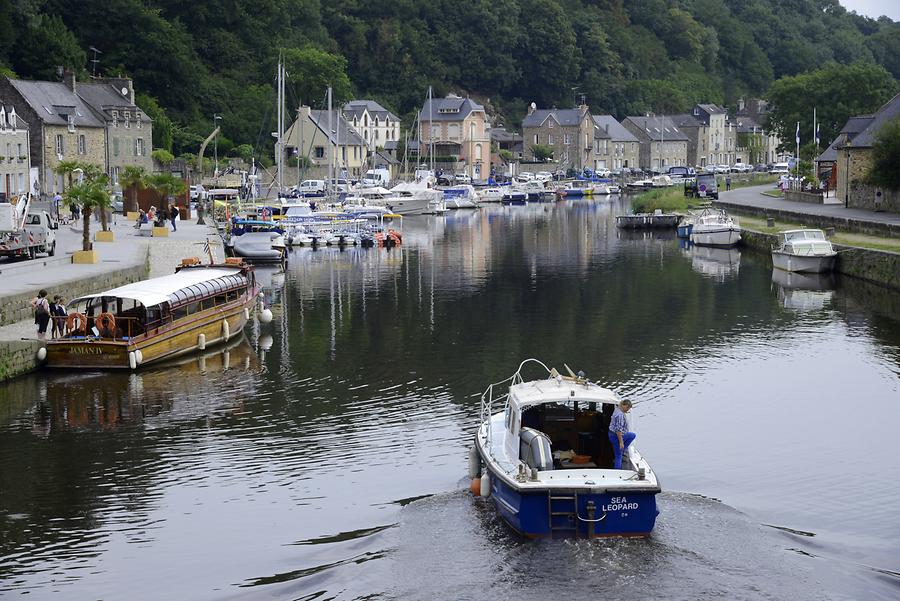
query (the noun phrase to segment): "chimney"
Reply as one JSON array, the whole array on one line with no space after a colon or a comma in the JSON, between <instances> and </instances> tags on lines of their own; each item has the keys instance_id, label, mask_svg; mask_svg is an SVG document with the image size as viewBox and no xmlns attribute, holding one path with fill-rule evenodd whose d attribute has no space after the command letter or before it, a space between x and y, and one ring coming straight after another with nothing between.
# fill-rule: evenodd
<instances>
[{"instance_id":1,"label":"chimney","mask_svg":"<svg viewBox=\"0 0 900 601\"><path fill-rule=\"evenodd\" d=\"M94 81L107 84L115 88L116 92L126 98L127 98L130 104L135 104L135 95L133 86L133 82L130 78L122 77L97 77Z\"/></svg>"},{"instance_id":2,"label":"chimney","mask_svg":"<svg viewBox=\"0 0 900 601\"><path fill-rule=\"evenodd\" d=\"M536 109L536 105L533 101L529 106L528 108L527 115L531 115Z\"/></svg>"},{"instance_id":3,"label":"chimney","mask_svg":"<svg viewBox=\"0 0 900 601\"><path fill-rule=\"evenodd\" d=\"M75 80L75 75L73 71L69 69L65 69L63 72L63 82L74 94L76 85Z\"/></svg>"}]
</instances>

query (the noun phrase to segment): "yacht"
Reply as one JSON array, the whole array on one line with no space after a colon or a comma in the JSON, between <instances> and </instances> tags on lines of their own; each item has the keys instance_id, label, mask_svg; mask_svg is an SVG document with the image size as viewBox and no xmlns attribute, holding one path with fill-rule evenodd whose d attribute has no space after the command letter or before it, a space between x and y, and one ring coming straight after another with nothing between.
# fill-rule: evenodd
<instances>
[{"instance_id":1,"label":"yacht","mask_svg":"<svg viewBox=\"0 0 900 601\"><path fill-rule=\"evenodd\" d=\"M706 209L695 218L689 240L694 244L704 246L730 247L739 243L741 238L741 229L737 221L723 210L715 209Z\"/></svg>"},{"instance_id":2,"label":"yacht","mask_svg":"<svg viewBox=\"0 0 900 601\"><path fill-rule=\"evenodd\" d=\"M821 273L828 272L833 269L837 253L830 242L826 238L823 231L819 229L798 229L779 232L779 246L772 251L773 267L790 272L811 273Z\"/></svg>"}]
</instances>

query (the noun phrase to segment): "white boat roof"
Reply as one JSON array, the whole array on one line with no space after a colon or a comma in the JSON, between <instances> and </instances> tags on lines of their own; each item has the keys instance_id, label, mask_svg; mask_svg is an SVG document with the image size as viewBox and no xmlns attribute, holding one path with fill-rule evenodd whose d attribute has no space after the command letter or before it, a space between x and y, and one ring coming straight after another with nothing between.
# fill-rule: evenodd
<instances>
[{"instance_id":1,"label":"white boat roof","mask_svg":"<svg viewBox=\"0 0 900 601\"><path fill-rule=\"evenodd\" d=\"M223 277L241 274L239 269L212 267L201 269L182 269L176 273L129 284L103 292L85 296L75 299L72 303L92 298L107 297L125 298L135 300L148 307L169 301L172 294L187 287Z\"/></svg>"},{"instance_id":2,"label":"white boat roof","mask_svg":"<svg viewBox=\"0 0 900 601\"><path fill-rule=\"evenodd\" d=\"M520 411L526 407L554 403L565 403L573 401L618 404L621 400L615 392L590 382L562 377L553 379L539 380L516 384L510 387L509 402L513 409Z\"/></svg>"}]
</instances>

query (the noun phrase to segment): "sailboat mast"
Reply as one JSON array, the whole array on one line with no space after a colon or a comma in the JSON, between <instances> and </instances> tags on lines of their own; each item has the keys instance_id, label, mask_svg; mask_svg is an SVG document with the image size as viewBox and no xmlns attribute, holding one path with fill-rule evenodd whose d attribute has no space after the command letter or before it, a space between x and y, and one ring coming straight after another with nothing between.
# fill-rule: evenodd
<instances>
[{"instance_id":1,"label":"sailboat mast","mask_svg":"<svg viewBox=\"0 0 900 601\"><path fill-rule=\"evenodd\" d=\"M276 118L277 122L276 143L276 180L278 188L277 193L280 195L283 189L284 155L282 138L284 130L283 98L284 94L284 75L283 56L280 52L277 71L277 81Z\"/></svg>"},{"instance_id":2,"label":"sailboat mast","mask_svg":"<svg viewBox=\"0 0 900 601\"><path fill-rule=\"evenodd\" d=\"M434 152L435 148L434 139L434 132L433 121L434 117L433 96L432 86L429 86L428 94L429 118L429 143L430 169L433 176L435 175L434 160Z\"/></svg>"},{"instance_id":3,"label":"sailboat mast","mask_svg":"<svg viewBox=\"0 0 900 601\"><path fill-rule=\"evenodd\" d=\"M334 154L332 138L333 131L334 131L332 122L333 118L332 109L332 89L329 85L327 92L328 129L328 143L331 151L329 153L328 180L326 183L326 193L329 193L332 182L333 176Z\"/></svg>"}]
</instances>

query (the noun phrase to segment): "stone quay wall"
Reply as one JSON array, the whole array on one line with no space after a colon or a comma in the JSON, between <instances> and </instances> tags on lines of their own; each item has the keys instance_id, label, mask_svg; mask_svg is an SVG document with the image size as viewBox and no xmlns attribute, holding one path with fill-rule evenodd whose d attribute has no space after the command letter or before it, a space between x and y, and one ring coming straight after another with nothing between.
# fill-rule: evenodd
<instances>
[{"instance_id":1,"label":"stone quay wall","mask_svg":"<svg viewBox=\"0 0 900 601\"><path fill-rule=\"evenodd\" d=\"M0 341L0 383L34 370L38 365L37 352L44 344L38 340Z\"/></svg>"},{"instance_id":2,"label":"stone quay wall","mask_svg":"<svg viewBox=\"0 0 900 601\"><path fill-rule=\"evenodd\" d=\"M785 200L815 204L824 204L823 194L819 193L786 190L784 194Z\"/></svg>"},{"instance_id":3,"label":"stone quay wall","mask_svg":"<svg viewBox=\"0 0 900 601\"><path fill-rule=\"evenodd\" d=\"M900 237L900 227L894 224L860 220L850 218L820 215L814 215L786 210L761 207L755 207L723 201L715 201L714 206L725 209L730 213L776 218L784 221L801 223L809 227L824 229L832 227L849 232L888 237Z\"/></svg>"}]
</instances>

